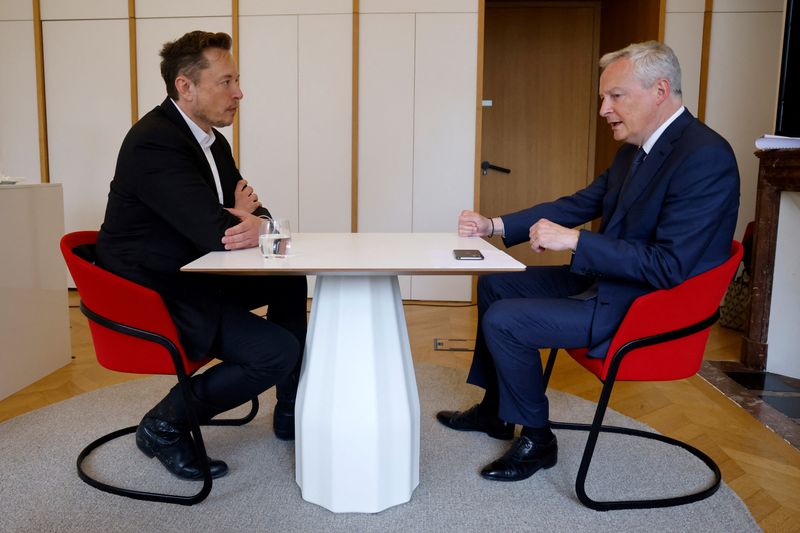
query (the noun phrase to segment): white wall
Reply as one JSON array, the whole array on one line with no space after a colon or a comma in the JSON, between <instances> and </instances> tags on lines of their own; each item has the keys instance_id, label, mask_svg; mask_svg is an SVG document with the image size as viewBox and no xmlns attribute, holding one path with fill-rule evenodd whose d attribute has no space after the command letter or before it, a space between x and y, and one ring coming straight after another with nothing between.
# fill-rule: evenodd
<instances>
[{"instance_id":1,"label":"white wall","mask_svg":"<svg viewBox=\"0 0 800 533\"><path fill-rule=\"evenodd\" d=\"M137 1L136 44L138 107L139 118L163 102L166 96L165 84L160 73L160 51L165 43L173 40L190 31L199 30L230 33L232 25L230 17L215 16L181 17L174 18L157 15L153 18L140 18ZM231 145L233 141L233 131L231 126L219 129ZM170 3L164 3L165 13L173 11L165 8L172 7ZM144 12L151 13L156 9L148 9Z\"/></svg>"},{"instance_id":2,"label":"white wall","mask_svg":"<svg viewBox=\"0 0 800 533\"><path fill-rule=\"evenodd\" d=\"M765 133L773 133L776 113L785 0L715 0L713 7L708 65L707 97L705 122L728 140L735 152L741 177L741 193L739 217L735 237L741 240L746 224L754 219L758 162L753 154L755 139ZM668 0L666 8L665 42L674 49L681 63L683 78L682 83L685 105L696 115L699 93L700 59L702 43L704 0Z\"/></svg>"},{"instance_id":3,"label":"white wall","mask_svg":"<svg viewBox=\"0 0 800 533\"><path fill-rule=\"evenodd\" d=\"M800 250L797 244L798 240L797 235L800 228L800 192L783 192L781 196L776 248L776 252L768 334L767 371L800 379L800 357L798 357L798 346L800 346L800 329L796 326L800 320Z\"/></svg>"},{"instance_id":4,"label":"white wall","mask_svg":"<svg viewBox=\"0 0 800 533\"><path fill-rule=\"evenodd\" d=\"M0 148L0 174L23 178L28 182L36 183L40 181L39 137L38 120L35 51L32 17L32 4L28 2L1 0L0 5L0 63L2 70L0 77Z\"/></svg>"},{"instance_id":5,"label":"white wall","mask_svg":"<svg viewBox=\"0 0 800 533\"><path fill-rule=\"evenodd\" d=\"M359 151L358 230L362 232L454 232L459 211L473 205L477 61L477 2L473 0L446 0L427 2L383 0L365 0L360 3L359 48ZM467 276L445 277L414 276L401 278L401 290L405 299L467 300L471 298L471 278Z\"/></svg>"},{"instance_id":6,"label":"white wall","mask_svg":"<svg viewBox=\"0 0 800 533\"><path fill-rule=\"evenodd\" d=\"M698 108L703 27L705 0L667 0L664 42L672 48L679 59L682 73L682 89L684 105L696 116Z\"/></svg>"},{"instance_id":7,"label":"white wall","mask_svg":"<svg viewBox=\"0 0 800 533\"><path fill-rule=\"evenodd\" d=\"M131 123L130 110L130 83L127 10L125 19L46 20L42 22L46 88L48 144L51 182L63 184L65 220L65 230L98 229L103 219L109 184L113 175L119 146Z\"/></svg>"},{"instance_id":8,"label":"white wall","mask_svg":"<svg viewBox=\"0 0 800 533\"><path fill-rule=\"evenodd\" d=\"M245 96L240 105L240 171L257 192L265 206L269 208L274 216L289 218L295 230L299 227L299 194L298 171L299 160L298 121L298 31L299 17L295 15L278 16L246 16L240 18L240 64L241 86Z\"/></svg>"},{"instance_id":9,"label":"white wall","mask_svg":"<svg viewBox=\"0 0 800 533\"><path fill-rule=\"evenodd\" d=\"M783 27L783 0L715 0L714 5L709 60L706 112L706 123L726 138L734 149L741 177L741 201L736 237L741 239L747 222L754 220L758 167L758 159L753 155L755 139L765 133L773 133L776 113Z\"/></svg>"}]
</instances>

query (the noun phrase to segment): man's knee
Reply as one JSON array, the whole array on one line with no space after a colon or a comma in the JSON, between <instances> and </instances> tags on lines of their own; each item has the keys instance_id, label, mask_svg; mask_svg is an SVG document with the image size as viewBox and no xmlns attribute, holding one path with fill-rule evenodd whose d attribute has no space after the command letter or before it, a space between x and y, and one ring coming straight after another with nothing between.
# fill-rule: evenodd
<instances>
[{"instance_id":1,"label":"man's knee","mask_svg":"<svg viewBox=\"0 0 800 533\"><path fill-rule=\"evenodd\" d=\"M511 317L504 308L503 302L496 302L488 307L483 317L481 326L487 342L491 341L496 341L511 334L509 327Z\"/></svg>"},{"instance_id":2,"label":"man's knee","mask_svg":"<svg viewBox=\"0 0 800 533\"><path fill-rule=\"evenodd\" d=\"M287 330L280 328L276 328L269 334L269 342L261 345L258 355L249 359L245 364L250 375L260 381L276 383L280 381L294 369L301 357L301 350L300 343L296 337Z\"/></svg>"}]
</instances>

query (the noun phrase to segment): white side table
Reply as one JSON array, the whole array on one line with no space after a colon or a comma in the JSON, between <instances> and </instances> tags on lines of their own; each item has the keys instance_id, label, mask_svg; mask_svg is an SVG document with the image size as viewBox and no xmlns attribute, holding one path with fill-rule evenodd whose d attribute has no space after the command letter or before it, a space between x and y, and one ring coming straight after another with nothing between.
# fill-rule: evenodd
<instances>
[{"instance_id":1,"label":"white side table","mask_svg":"<svg viewBox=\"0 0 800 533\"><path fill-rule=\"evenodd\" d=\"M5 398L69 363L71 355L68 306L66 267L59 251L59 241L64 232L63 196L61 184L22 184L0 184L0 247L3 251L0 263L2 278L0 285L0 369L0 399Z\"/></svg>"}]
</instances>

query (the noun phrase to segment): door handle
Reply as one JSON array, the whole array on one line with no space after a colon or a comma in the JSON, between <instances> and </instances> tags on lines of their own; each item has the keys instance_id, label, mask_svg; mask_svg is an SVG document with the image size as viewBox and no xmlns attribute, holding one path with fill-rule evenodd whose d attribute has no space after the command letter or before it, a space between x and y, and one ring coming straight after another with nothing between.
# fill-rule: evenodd
<instances>
[{"instance_id":1,"label":"door handle","mask_svg":"<svg viewBox=\"0 0 800 533\"><path fill-rule=\"evenodd\" d=\"M488 170L492 170L503 173L507 174L511 174L511 169L502 167L492 164L488 161L481 161L481 174L485 176L488 172Z\"/></svg>"}]
</instances>

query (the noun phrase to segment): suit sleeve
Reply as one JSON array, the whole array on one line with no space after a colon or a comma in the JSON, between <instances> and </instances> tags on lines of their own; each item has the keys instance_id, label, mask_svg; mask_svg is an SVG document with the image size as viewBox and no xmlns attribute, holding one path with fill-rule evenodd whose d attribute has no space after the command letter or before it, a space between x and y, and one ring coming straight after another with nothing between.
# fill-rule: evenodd
<instances>
[{"instance_id":1,"label":"suit sleeve","mask_svg":"<svg viewBox=\"0 0 800 533\"><path fill-rule=\"evenodd\" d=\"M562 197L554 201L540 204L517 212L502 216L505 232L503 240L506 248L529 240L529 229L534 223L543 218L565 227L572 228L588 222L600 216L602 212L602 202L608 187L608 170L595 179L589 186L571 195Z\"/></svg>"}]
</instances>

